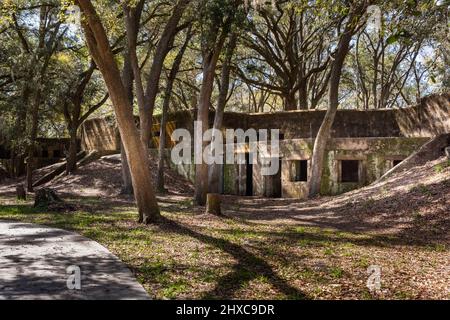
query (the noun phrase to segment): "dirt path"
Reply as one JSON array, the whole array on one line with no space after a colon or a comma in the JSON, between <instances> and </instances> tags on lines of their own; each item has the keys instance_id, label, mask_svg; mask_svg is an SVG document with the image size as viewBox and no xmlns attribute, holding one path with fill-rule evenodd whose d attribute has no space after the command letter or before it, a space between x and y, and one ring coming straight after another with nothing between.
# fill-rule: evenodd
<instances>
[{"instance_id":1,"label":"dirt path","mask_svg":"<svg viewBox=\"0 0 450 320\"><path fill-rule=\"evenodd\" d=\"M148 295L129 270L119 259L98 243L74 233L58 229L32 224L0 221L0 299L149 299ZM69 266L79 266L81 273L81 289L68 290L67 281L74 272L66 271ZM72 285L75 281L69 281Z\"/></svg>"}]
</instances>

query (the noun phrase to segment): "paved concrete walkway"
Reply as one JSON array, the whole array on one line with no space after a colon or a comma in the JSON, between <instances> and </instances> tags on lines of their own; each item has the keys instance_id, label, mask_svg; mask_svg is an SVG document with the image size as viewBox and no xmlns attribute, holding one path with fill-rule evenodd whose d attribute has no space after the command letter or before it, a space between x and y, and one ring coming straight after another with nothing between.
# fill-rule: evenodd
<instances>
[{"instance_id":1,"label":"paved concrete walkway","mask_svg":"<svg viewBox=\"0 0 450 320\"><path fill-rule=\"evenodd\" d=\"M32 224L0 221L0 299L150 299L143 287L136 280L130 271L119 259L98 243L74 233L58 229ZM81 271L81 290L69 290L67 284L67 279L74 273L68 273L67 268L71 266L78 266Z\"/></svg>"}]
</instances>

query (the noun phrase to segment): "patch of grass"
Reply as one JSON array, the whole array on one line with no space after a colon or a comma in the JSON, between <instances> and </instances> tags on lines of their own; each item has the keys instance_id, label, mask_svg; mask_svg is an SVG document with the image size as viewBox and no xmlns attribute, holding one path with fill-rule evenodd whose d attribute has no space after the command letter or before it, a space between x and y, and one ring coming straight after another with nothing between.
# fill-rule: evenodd
<instances>
[{"instance_id":1,"label":"patch of grass","mask_svg":"<svg viewBox=\"0 0 450 320\"><path fill-rule=\"evenodd\" d=\"M187 282L184 280L179 280L173 283L172 283L165 288L163 289L162 293L164 298L170 299L174 299L175 298L182 293L187 290Z\"/></svg>"},{"instance_id":2,"label":"patch of grass","mask_svg":"<svg viewBox=\"0 0 450 320\"><path fill-rule=\"evenodd\" d=\"M311 280L316 278L316 272L313 270L307 267L306 267L301 270L300 274L303 279L307 279Z\"/></svg>"},{"instance_id":3,"label":"patch of grass","mask_svg":"<svg viewBox=\"0 0 450 320\"><path fill-rule=\"evenodd\" d=\"M296 233L303 234L305 233L305 227L297 227L294 229Z\"/></svg>"},{"instance_id":4,"label":"patch of grass","mask_svg":"<svg viewBox=\"0 0 450 320\"><path fill-rule=\"evenodd\" d=\"M199 273L199 280L208 283L213 283L218 277L217 271L216 270L206 269L207 270L201 269L203 270L194 270Z\"/></svg>"},{"instance_id":5,"label":"patch of grass","mask_svg":"<svg viewBox=\"0 0 450 320\"><path fill-rule=\"evenodd\" d=\"M331 247L326 247L324 250L324 254L330 256L335 254L335 252L333 248Z\"/></svg>"},{"instance_id":6,"label":"patch of grass","mask_svg":"<svg viewBox=\"0 0 450 320\"><path fill-rule=\"evenodd\" d=\"M205 297L247 299L265 298L274 299L292 299L309 298L329 299L358 297L373 299L361 281L365 282L367 277L365 270L375 259L373 255L375 249L378 256L396 257L399 250L404 254L423 255L426 267L430 267L428 256L436 260L436 269L441 267L441 261L448 249L445 245L433 245L418 247L403 246L399 249L394 246L397 236L382 243L379 236L363 232L340 231L335 229L300 225L293 223L268 224L236 217L222 218L200 216L188 208L192 200L164 202L161 206L163 216L171 222L145 226L136 223L137 214L131 203L128 207L110 205L97 199L80 199L88 209L70 213L56 213L34 208L28 203L14 203L10 205L0 205L0 218L42 224L75 231L103 244L130 267L152 297L172 299L181 298L197 299ZM396 287L380 298L390 298L409 297L419 293L410 288L409 278L399 276ZM287 285L294 287L294 292L281 289ZM413 265L414 270L423 270L423 265ZM348 285L350 281L355 281L355 286Z\"/></svg>"},{"instance_id":7,"label":"patch of grass","mask_svg":"<svg viewBox=\"0 0 450 320\"><path fill-rule=\"evenodd\" d=\"M434 168L433 168L436 173L442 173L446 168L450 167L450 160L447 160L434 166Z\"/></svg>"},{"instance_id":8,"label":"patch of grass","mask_svg":"<svg viewBox=\"0 0 450 320\"><path fill-rule=\"evenodd\" d=\"M368 268L370 264L369 260L365 257L360 257L355 264L357 267L364 268L364 269Z\"/></svg>"},{"instance_id":9,"label":"patch of grass","mask_svg":"<svg viewBox=\"0 0 450 320\"><path fill-rule=\"evenodd\" d=\"M423 184L419 184L415 186L410 190L413 192L418 192L426 196L431 196L432 194L432 193L428 186L427 186Z\"/></svg>"},{"instance_id":10,"label":"patch of grass","mask_svg":"<svg viewBox=\"0 0 450 320\"><path fill-rule=\"evenodd\" d=\"M436 244L429 246L429 250L431 251L438 252L446 252L447 250L447 246L445 244L437 243Z\"/></svg>"},{"instance_id":11,"label":"patch of grass","mask_svg":"<svg viewBox=\"0 0 450 320\"><path fill-rule=\"evenodd\" d=\"M198 260L200 256L200 251L198 246L196 246L196 247L192 253L192 258L196 260Z\"/></svg>"},{"instance_id":12,"label":"patch of grass","mask_svg":"<svg viewBox=\"0 0 450 320\"><path fill-rule=\"evenodd\" d=\"M185 208L192 208L193 206L193 199L189 198L181 201L179 201L179 206Z\"/></svg>"},{"instance_id":13,"label":"patch of grass","mask_svg":"<svg viewBox=\"0 0 450 320\"><path fill-rule=\"evenodd\" d=\"M329 272L332 277L336 279L342 278L344 274L344 270L342 268L338 267L334 267L330 268Z\"/></svg>"},{"instance_id":14,"label":"patch of grass","mask_svg":"<svg viewBox=\"0 0 450 320\"><path fill-rule=\"evenodd\" d=\"M374 295L370 292L368 288L365 288L363 292L361 294L361 299L364 300L373 300L375 298Z\"/></svg>"},{"instance_id":15,"label":"patch of grass","mask_svg":"<svg viewBox=\"0 0 450 320\"><path fill-rule=\"evenodd\" d=\"M167 282L168 280L166 272L168 269L167 265L163 262L158 260L152 262L148 261L140 267L137 271L141 280L152 279L156 280L159 282Z\"/></svg>"},{"instance_id":16,"label":"patch of grass","mask_svg":"<svg viewBox=\"0 0 450 320\"><path fill-rule=\"evenodd\" d=\"M237 241L245 239L255 239L259 238L259 234L256 232L252 230L247 230L236 228L232 228L234 229L222 230L221 229L221 233L225 235L226 238L233 241Z\"/></svg>"},{"instance_id":17,"label":"patch of grass","mask_svg":"<svg viewBox=\"0 0 450 320\"><path fill-rule=\"evenodd\" d=\"M414 295L407 291L399 290L401 291L396 291L394 294L394 298L400 300L410 300L414 298Z\"/></svg>"},{"instance_id":18,"label":"patch of grass","mask_svg":"<svg viewBox=\"0 0 450 320\"><path fill-rule=\"evenodd\" d=\"M301 247L307 247L311 245L312 241L308 239L301 239L298 241L298 245Z\"/></svg>"}]
</instances>

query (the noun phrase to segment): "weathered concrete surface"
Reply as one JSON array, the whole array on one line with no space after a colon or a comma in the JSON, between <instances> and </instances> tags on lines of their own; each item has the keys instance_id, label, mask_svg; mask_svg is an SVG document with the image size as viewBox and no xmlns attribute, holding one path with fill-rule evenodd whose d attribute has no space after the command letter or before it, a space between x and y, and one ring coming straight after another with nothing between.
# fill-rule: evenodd
<instances>
[{"instance_id":1,"label":"weathered concrete surface","mask_svg":"<svg viewBox=\"0 0 450 320\"><path fill-rule=\"evenodd\" d=\"M144 289L135 279L131 272L119 259L98 243L72 232L33 224L12 222L0 221L0 300L7 299L150 299ZM72 273L67 272L68 266L78 266L81 270L81 290L70 290L67 286L67 280Z\"/></svg>"},{"instance_id":2,"label":"weathered concrete surface","mask_svg":"<svg viewBox=\"0 0 450 320\"><path fill-rule=\"evenodd\" d=\"M432 95L422 98L419 104L405 108L360 110L352 109L339 109L332 127L330 136L334 138L395 137L425 137L430 138L445 133L450 133L450 92L439 95ZM298 110L294 111L267 113L245 113L225 112L223 121L223 128L260 129L279 129L286 139L307 139L316 137L327 110ZM82 149L87 150L97 150L103 154L107 154L119 150L119 141L115 124L108 118L87 120L82 127ZM193 119L195 119L195 110L183 110L169 114L168 120L174 123L176 128L184 128L193 133ZM212 110L209 114L209 127L213 125L214 113ZM153 120L154 124L160 123L159 117L155 116ZM155 137L159 131L159 127L155 125L154 130ZM137 117L135 122L139 122Z\"/></svg>"}]
</instances>

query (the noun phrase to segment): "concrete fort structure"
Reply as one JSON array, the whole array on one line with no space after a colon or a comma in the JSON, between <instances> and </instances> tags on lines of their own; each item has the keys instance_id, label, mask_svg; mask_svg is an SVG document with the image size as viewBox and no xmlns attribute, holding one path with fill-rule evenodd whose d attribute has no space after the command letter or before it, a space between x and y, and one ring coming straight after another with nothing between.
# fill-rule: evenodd
<instances>
[{"instance_id":1,"label":"concrete fort structure","mask_svg":"<svg viewBox=\"0 0 450 320\"><path fill-rule=\"evenodd\" d=\"M36 143L33 160L35 168L41 168L65 160L67 151L69 150L70 138L36 138ZM0 166L12 177L17 177L26 173L26 162L25 157L17 157L13 159L13 152L9 146L9 141L6 141L0 137Z\"/></svg>"},{"instance_id":2,"label":"concrete fort structure","mask_svg":"<svg viewBox=\"0 0 450 320\"><path fill-rule=\"evenodd\" d=\"M420 104L402 109L358 110L338 110L327 147L322 180L321 193L325 195L339 194L371 183L416 151L431 138L444 133L450 133L450 94L423 97ZM250 114L225 112L222 129L280 129L280 169L277 175L269 176L262 176L261 171L262 162L251 164L246 154L246 164L222 164L221 184L223 193L250 196L305 198L307 194L307 183L310 178L310 161L312 154L314 139L319 129L326 111L320 110ZM86 120L81 130L81 147L86 150L97 150L103 154L118 153L120 147L118 132L114 120L107 118ZM176 143L169 138L175 128L184 128L193 133L193 122L196 117L196 110L186 110L170 114L167 125L166 154L172 167L190 180L194 179L194 165L174 165L170 159L170 150ZM156 153L159 142L159 117L154 117L153 138L150 153ZM210 110L210 128L214 118L214 110ZM237 148L236 152L248 153L248 148Z\"/></svg>"}]
</instances>

